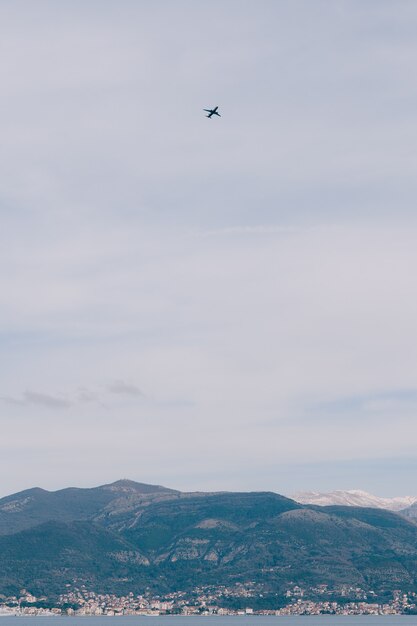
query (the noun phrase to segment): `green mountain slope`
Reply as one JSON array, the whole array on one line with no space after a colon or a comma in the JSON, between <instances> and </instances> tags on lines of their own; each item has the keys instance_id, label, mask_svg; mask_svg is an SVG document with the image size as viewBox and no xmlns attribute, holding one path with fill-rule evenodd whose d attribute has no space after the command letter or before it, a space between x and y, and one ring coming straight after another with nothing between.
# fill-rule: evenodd
<instances>
[{"instance_id":1,"label":"green mountain slope","mask_svg":"<svg viewBox=\"0 0 417 626\"><path fill-rule=\"evenodd\" d=\"M184 494L162 488L148 489L115 483L109 491L108 486L94 490L63 490L59 496L63 503L61 511L55 499L50 521L15 532L2 520L8 533L0 537L0 593L10 593L25 587L36 593L51 595L63 591L66 584L84 584L91 590L116 593L143 592L145 588L161 593L210 584L230 586L251 581L260 585L265 592L282 594L290 585L311 586L322 584L337 587L341 585L356 586L382 594L389 589L417 589L417 525L397 514L379 509L304 506L274 493L250 493ZM18 517L26 525L49 513L42 494L35 494L37 505L32 516ZM92 497L84 506L86 495L78 492L89 491ZM67 520L79 514L81 521Z\"/></svg>"},{"instance_id":2,"label":"green mountain slope","mask_svg":"<svg viewBox=\"0 0 417 626\"><path fill-rule=\"evenodd\" d=\"M28 588L36 594L57 595L64 590L66 584L85 584L91 589L103 588L104 584L106 589L120 591L125 588L126 568L125 562L128 558L130 565L129 572L135 570L138 563L147 562L141 554L120 537L89 522L77 522L65 523L52 521L15 534L0 537L0 589L3 594L15 594L22 588Z\"/></svg>"}]
</instances>

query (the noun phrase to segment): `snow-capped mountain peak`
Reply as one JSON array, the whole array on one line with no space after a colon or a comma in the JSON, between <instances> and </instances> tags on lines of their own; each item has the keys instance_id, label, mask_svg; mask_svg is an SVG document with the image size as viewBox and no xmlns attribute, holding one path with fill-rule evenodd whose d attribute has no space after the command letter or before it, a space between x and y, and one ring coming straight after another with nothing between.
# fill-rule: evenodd
<instances>
[{"instance_id":1,"label":"snow-capped mountain peak","mask_svg":"<svg viewBox=\"0 0 417 626\"><path fill-rule=\"evenodd\" d=\"M373 495L361 490L336 490L331 492L323 493L312 491L300 492L289 496L294 500L303 504L312 504L322 506L338 505L379 508L395 511L399 511L408 507L417 502L417 496L402 496L390 498L384 498Z\"/></svg>"}]
</instances>

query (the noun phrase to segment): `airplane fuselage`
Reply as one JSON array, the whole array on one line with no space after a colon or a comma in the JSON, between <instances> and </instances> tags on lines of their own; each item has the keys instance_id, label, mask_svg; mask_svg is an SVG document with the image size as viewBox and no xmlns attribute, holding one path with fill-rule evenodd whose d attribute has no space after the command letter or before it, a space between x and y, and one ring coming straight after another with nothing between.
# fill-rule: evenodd
<instances>
[{"instance_id":1,"label":"airplane fuselage","mask_svg":"<svg viewBox=\"0 0 417 626\"><path fill-rule=\"evenodd\" d=\"M218 110L218 106L217 106L213 109L203 109L209 114L205 117L211 118L214 114L220 117L222 116L217 112Z\"/></svg>"}]
</instances>

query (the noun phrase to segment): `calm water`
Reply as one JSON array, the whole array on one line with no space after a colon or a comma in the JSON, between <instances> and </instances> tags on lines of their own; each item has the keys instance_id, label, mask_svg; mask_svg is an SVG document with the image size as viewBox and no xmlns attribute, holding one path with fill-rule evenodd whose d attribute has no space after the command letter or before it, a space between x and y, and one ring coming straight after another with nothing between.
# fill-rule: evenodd
<instances>
[{"instance_id":1,"label":"calm water","mask_svg":"<svg viewBox=\"0 0 417 626\"><path fill-rule=\"evenodd\" d=\"M34 626L34 620L37 626L65 626L82 626L86 626L86 622L90 621L92 626L320 626L375 626L417 626L417 616L370 616L202 616L198 617L192 616L158 616L94 617L90 616L82 617L0 617L0 626Z\"/></svg>"}]
</instances>

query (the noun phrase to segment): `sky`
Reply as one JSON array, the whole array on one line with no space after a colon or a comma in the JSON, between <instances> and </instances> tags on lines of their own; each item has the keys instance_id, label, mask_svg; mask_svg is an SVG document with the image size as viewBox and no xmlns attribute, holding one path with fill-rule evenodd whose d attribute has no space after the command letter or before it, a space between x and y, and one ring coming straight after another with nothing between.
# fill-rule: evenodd
<instances>
[{"instance_id":1,"label":"sky","mask_svg":"<svg viewBox=\"0 0 417 626\"><path fill-rule=\"evenodd\" d=\"M186 490L270 490L286 494L304 490L363 489L382 496L417 494L417 291L415 286L417 263L417 75L417 5L414 1L328 0L93 0L0 0L0 496L31 487L92 486L125 478ZM222 118L206 119L203 109L218 105Z\"/></svg>"}]
</instances>

